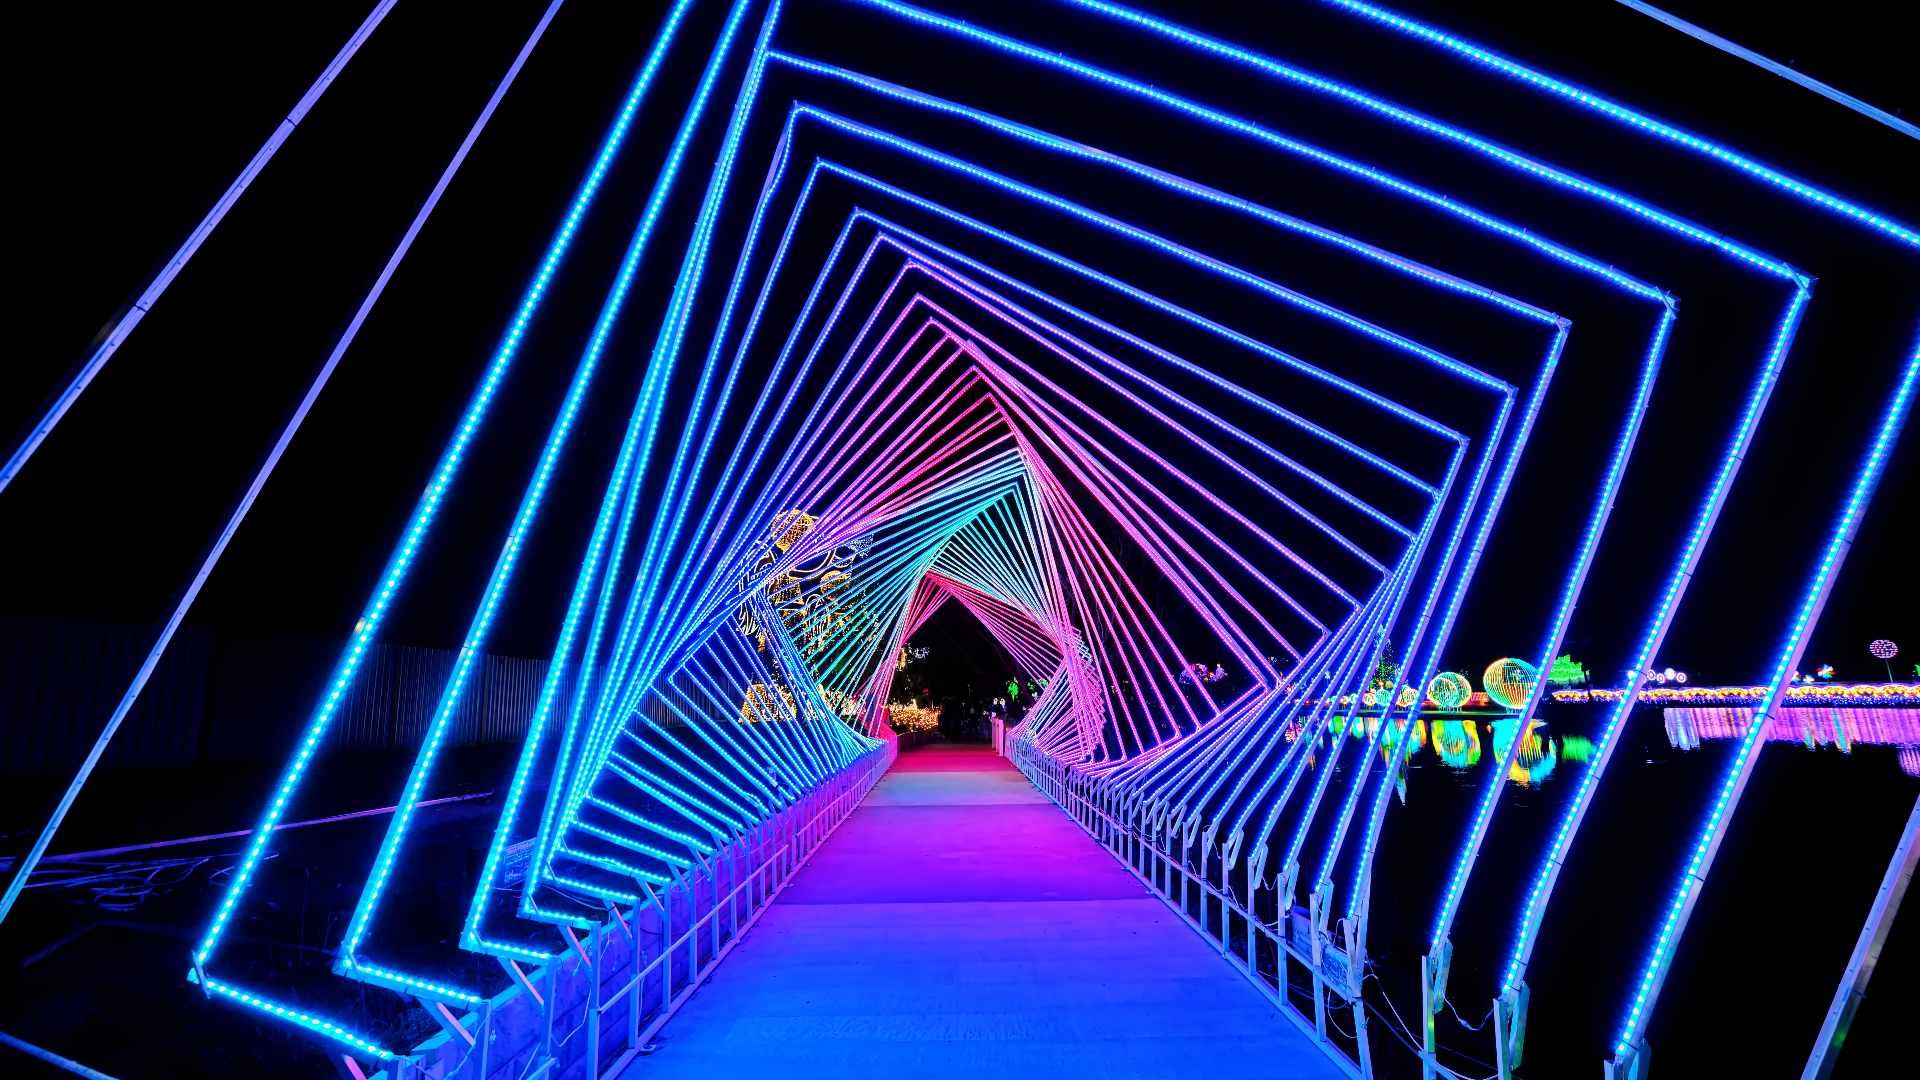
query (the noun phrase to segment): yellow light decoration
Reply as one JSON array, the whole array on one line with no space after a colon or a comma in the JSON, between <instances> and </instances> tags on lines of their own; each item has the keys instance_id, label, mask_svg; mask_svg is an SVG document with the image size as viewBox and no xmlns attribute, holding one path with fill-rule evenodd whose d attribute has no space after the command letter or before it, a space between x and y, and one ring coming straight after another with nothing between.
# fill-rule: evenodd
<instances>
[{"instance_id":1,"label":"yellow light decoration","mask_svg":"<svg viewBox=\"0 0 1920 1080\"><path fill-rule=\"evenodd\" d=\"M903 733L932 731L938 728L940 715L942 711L940 707L924 707L908 704L890 704L888 710L890 723L897 732Z\"/></svg>"},{"instance_id":2,"label":"yellow light decoration","mask_svg":"<svg viewBox=\"0 0 1920 1080\"><path fill-rule=\"evenodd\" d=\"M1539 673L1533 665L1518 659L1509 657L1497 660L1488 666L1483 673L1482 682L1483 688L1491 700L1509 709L1517 710L1523 707L1534 684L1538 681Z\"/></svg>"},{"instance_id":3,"label":"yellow light decoration","mask_svg":"<svg viewBox=\"0 0 1920 1080\"><path fill-rule=\"evenodd\" d=\"M791 692L784 687L778 687L778 695L763 682L755 682L749 685L742 707L742 720L749 723L777 719L794 719L797 714L797 709Z\"/></svg>"}]
</instances>

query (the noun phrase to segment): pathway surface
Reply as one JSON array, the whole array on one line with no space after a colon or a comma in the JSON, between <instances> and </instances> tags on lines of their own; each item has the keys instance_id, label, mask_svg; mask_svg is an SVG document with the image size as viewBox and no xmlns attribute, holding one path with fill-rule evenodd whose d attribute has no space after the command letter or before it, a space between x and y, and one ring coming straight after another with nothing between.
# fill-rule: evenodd
<instances>
[{"instance_id":1,"label":"pathway surface","mask_svg":"<svg viewBox=\"0 0 1920 1080\"><path fill-rule=\"evenodd\" d=\"M623 1080L700 1078L983 1077L990 1078L1335 1077L1334 1067L1189 928L990 748L927 748L908 752L803 869L733 953L658 1036L656 1052L635 1061Z\"/></svg>"}]
</instances>

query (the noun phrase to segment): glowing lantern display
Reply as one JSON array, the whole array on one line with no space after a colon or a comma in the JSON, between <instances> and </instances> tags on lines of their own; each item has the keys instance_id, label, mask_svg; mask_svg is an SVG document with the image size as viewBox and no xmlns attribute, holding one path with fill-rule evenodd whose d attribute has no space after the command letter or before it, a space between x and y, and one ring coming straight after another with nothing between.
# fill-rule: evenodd
<instances>
[{"instance_id":1,"label":"glowing lantern display","mask_svg":"<svg viewBox=\"0 0 1920 1080\"><path fill-rule=\"evenodd\" d=\"M1882 659L1887 668L1889 682L1892 681L1890 661L1898 654L1899 650L1895 642L1887 639L1876 639L1869 643L1868 650L1874 657Z\"/></svg>"},{"instance_id":2,"label":"glowing lantern display","mask_svg":"<svg viewBox=\"0 0 1920 1080\"><path fill-rule=\"evenodd\" d=\"M1538 670L1532 665L1519 659L1509 657L1497 660L1485 669L1482 680L1483 688L1490 698L1508 709L1521 709L1539 676Z\"/></svg>"},{"instance_id":3,"label":"glowing lantern display","mask_svg":"<svg viewBox=\"0 0 1920 1080\"><path fill-rule=\"evenodd\" d=\"M1463 675L1453 672L1442 672L1434 677L1427 690L1427 697L1435 705L1444 710L1456 710L1465 705L1472 692L1471 682Z\"/></svg>"}]
</instances>

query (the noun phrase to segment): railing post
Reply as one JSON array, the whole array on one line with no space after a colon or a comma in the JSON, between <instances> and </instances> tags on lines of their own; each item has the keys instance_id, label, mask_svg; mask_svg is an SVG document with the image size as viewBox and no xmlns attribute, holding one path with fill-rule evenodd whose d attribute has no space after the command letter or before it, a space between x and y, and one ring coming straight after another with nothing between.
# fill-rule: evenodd
<instances>
[{"instance_id":1,"label":"railing post","mask_svg":"<svg viewBox=\"0 0 1920 1080\"><path fill-rule=\"evenodd\" d=\"M590 984L589 1000L587 1014L587 1058L583 1075L597 1078L599 1074L601 1009L603 999L602 972L604 925L596 921L590 929L590 947L586 966Z\"/></svg>"}]
</instances>

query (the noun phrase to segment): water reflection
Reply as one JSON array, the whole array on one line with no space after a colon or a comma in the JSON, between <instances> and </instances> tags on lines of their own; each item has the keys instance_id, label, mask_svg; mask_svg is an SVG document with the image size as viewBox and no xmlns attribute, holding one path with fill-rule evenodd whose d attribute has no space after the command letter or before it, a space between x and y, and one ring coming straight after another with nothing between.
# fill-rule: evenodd
<instances>
[{"instance_id":1,"label":"water reflection","mask_svg":"<svg viewBox=\"0 0 1920 1080\"><path fill-rule=\"evenodd\" d=\"M1490 758L1494 748L1509 744L1518 718L1508 717L1495 719L1455 718L1417 719L1407 733L1405 745L1399 749L1408 765L1420 765L1429 756L1441 766L1464 774L1478 767L1484 758ZM1555 734L1543 720L1530 721L1506 770L1507 779L1519 787L1537 787L1563 765L1581 765L1589 760L1594 749L1590 740L1582 736ZM1382 720L1377 715L1335 719L1328 724L1321 745L1344 737L1356 740L1373 739ZM1379 753L1385 762L1394 760L1396 734L1390 730L1379 739ZM1301 733L1291 727L1285 735L1290 741Z\"/></svg>"},{"instance_id":2,"label":"water reflection","mask_svg":"<svg viewBox=\"0 0 1920 1080\"><path fill-rule=\"evenodd\" d=\"M1896 747L1896 759L1903 772L1920 778L1920 710L1897 708L1785 708L1768 718L1765 735L1769 742L1798 742L1811 749L1832 745L1847 754L1857 745L1880 745ZM1682 751L1698 748L1703 741L1741 738L1752 726L1753 708L1668 708L1663 710L1668 741Z\"/></svg>"}]
</instances>

